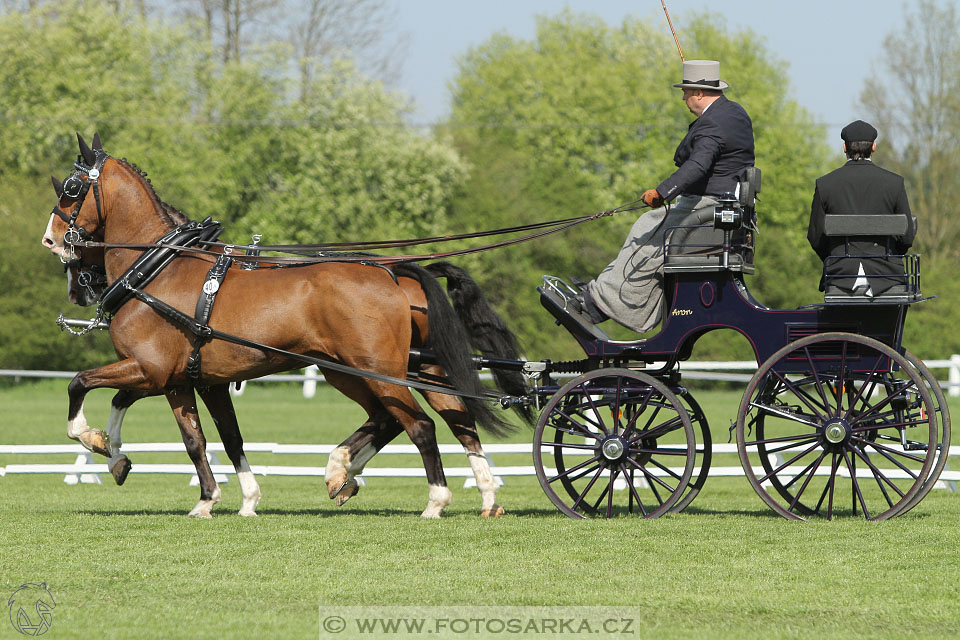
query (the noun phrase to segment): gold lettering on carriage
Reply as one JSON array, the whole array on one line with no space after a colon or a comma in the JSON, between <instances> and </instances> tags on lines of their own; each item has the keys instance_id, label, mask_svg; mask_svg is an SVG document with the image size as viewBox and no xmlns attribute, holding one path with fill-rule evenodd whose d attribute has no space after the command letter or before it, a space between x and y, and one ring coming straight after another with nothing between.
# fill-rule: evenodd
<instances>
[{"instance_id":1,"label":"gold lettering on carriage","mask_svg":"<svg viewBox=\"0 0 960 640\"><path fill-rule=\"evenodd\" d=\"M676 316L689 316L693 314L693 311L690 309L681 309L677 308L679 309L674 309L671 313L671 315Z\"/></svg>"}]
</instances>

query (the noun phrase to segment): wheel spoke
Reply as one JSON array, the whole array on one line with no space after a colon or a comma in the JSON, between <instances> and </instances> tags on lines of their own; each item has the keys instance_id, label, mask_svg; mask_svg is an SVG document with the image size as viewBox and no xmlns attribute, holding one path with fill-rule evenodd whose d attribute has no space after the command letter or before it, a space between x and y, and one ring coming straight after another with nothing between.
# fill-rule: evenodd
<instances>
[{"instance_id":1,"label":"wheel spoke","mask_svg":"<svg viewBox=\"0 0 960 640\"><path fill-rule=\"evenodd\" d=\"M796 495L790 505L788 511L794 511L801 496L814 476L817 469L828 452L824 449L813 465L808 465L808 470L811 466L813 467L808 474L806 479L797 492Z\"/></svg>"},{"instance_id":2,"label":"wheel spoke","mask_svg":"<svg viewBox=\"0 0 960 640\"><path fill-rule=\"evenodd\" d=\"M561 409L555 408L554 411L561 417L578 429L575 431L568 430L556 425L556 418L551 419L551 426L557 430L571 435L588 437L600 440L601 438L600 434L591 431ZM589 422L589 418L583 417Z\"/></svg>"},{"instance_id":3,"label":"wheel spoke","mask_svg":"<svg viewBox=\"0 0 960 640\"><path fill-rule=\"evenodd\" d=\"M655 482L660 485L665 489L671 492L673 492L675 488L669 485L659 477L649 471L643 466L631 458L626 458L627 461L642 472L647 480ZM656 490L651 483L651 488L656 495Z\"/></svg>"},{"instance_id":4,"label":"wheel spoke","mask_svg":"<svg viewBox=\"0 0 960 640\"><path fill-rule=\"evenodd\" d=\"M601 430L605 436L609 436L610 433L605 424L602 416L591 394L589 393L584 384L583 389L584 387L585 398L597 419L598 423L597 425Z\"/></svg>"},{"instance_id":5,"label":"wheel spoke","mask_svg":"<svg viewBox=\"0 0 960 640\"><path fill-rule=\"evenodd\" d=\"M856 476L855 463L850 459L846 450L843 450L843 457L847 465L848 470L850 474L854 495L854 515L856 512L856 505L858 500L864 514L865 518L870 519L869 511Z\"/></svg>"},{"instance_id":6,"label":"wheel spoke","mask_svg":"<svg viewBox=\"0 0 960 640\"><path fill-rule=\"evenodd\" d=\"M909 475L914 479L918 479L919 476L908 467L888 452L889 451L898 452L895 450L891 450L887 447L874 447L877 449L877 453ZM866 445L874 445L875 443L866 440L855 438L851 440L851 444L856 443L861 444L860 449L865 450Z\"/></svg>"},{"instance_id":7,"label":"wheel spoke","mask_svg":"<svg viewBox=\"0 0 960 640\"><path fill-rule=\"evenodd\" d=\"M849 420L851 413L856 405L864 396L864 390L869 387L871 392L865 396L870 397L876 387L877 370L879 370L881 359L877 358L873 368L870 373L866 378L867 382L860 385L856 395L849 404L847 411L843 417L844 420Z\"/></svg>"},{"instance_id":8,"label":"wheel spoke","mask_svg":"<svg viewBox=\"0 0 960 640\"><path fill-rule=\"evenodd\" d=\"M793 413L774 407L767 405L763 405L755 402L751 402L750 405L767 413L773 415L796 422L810 426L819 429L820 423L813 419L809 419L804 416Z\"/></svg>"},{"instance_id":9,"label":"wheel spoke","mask_svg":"<svg viewBox=\"0 0 960 640\"><path fill-rule=\"evenodd\" d=\"M773 470L765 476L759 479L758 479L761 484L766 481L772 476L774 476L800 458L805 456L819 446L818 441L803 451Z\"/></svg>"},{"instance_id":10,"label":"wheel spoke","mask_svg":"<svg viewBox=\"0 0 960 640\"><path fill-rule=\"evenodd\" d=\"M576 500L573 505L571 505L572 510L576 511L585 497L603 472L603 468L599 467L596 474L592 478Z\"/></svg>"},{"instance_id":11,"label":"wheel spoke","mask_svg":"<svg viewBox=\"0 0 960 640\"><path fill-rule=\"evenodd\" d=\"M823 401L826 414L829 415L831 407L829 400L824 390L818 373L818 369L813 360L809 347L803 346L804 355L805 355L814 379L818 391Z\"/></svg>"},{"instance_id":12,"label":"wheel spoke","mask_svg":"<svg viewBox=\"0 0 960 640\"><path fill-rule=\"evenodd\" d=\"M637 491L634 485L634 479L632 471L629 475L626 468L622 463L619 465L630 494L630 509L632 513L632 500L636 500L637 503L643 515L647 515L647 511L640 496ZM657 495L655 491L653 492Z\"/></svg>"},{"instance_id":13,"label":"wheel spoke","mask_svg":"<svg viewBox=\"0 0 960 640\"><path fill-rule=\"evenodd\" d=\"M595 456L548 479L548 482L552 483L557 480L568 476L572 473L590 464L599 462L599 456ZM575 480L579 478L571 478L571 480ZM588 473L593 470L591 468Z\"/></svg>"},{"instance_id":14,"label":"wheel spoke","mask_svg":"<svg viewBox=\"0 0 960 640\"><path fill-rule=\"evenodd\" d=\"M672 477L679 482L682 479L680 475L676 473L655 459L652 458L648 461Z\"/></svg>"},{"instance_id":15,"label":"wheel spoke","mask_svg":"<svg viewBox=\"0 0 960 640\"><path fill-rule=\"evenodd\" d=\"M783 386L806 404L810 411L816 414L817 419L822 419L824 416L813 403L813 399L804 391L796 386L784 375L777 371L770 372L777 377ZM820 407L826 411L827 407Z\"/></svg>"},{"instance_id":16,"label":"wheel spoke","mask_svg":"<svg viewBox=\"0 0 960 640\"><path fill-rule=\"evenodd\" d=\"M861 459L867 464L873 474L876 481L880 484L881 479L887 484L903 498L906 494L877 467L870 461L868 456L863 453L858 447L850 447L851 450ZM887 500L891 507L894 506L887 496ZM886 492L881 485L881 489L886 497Z\"/></svg>"}]
</instances>

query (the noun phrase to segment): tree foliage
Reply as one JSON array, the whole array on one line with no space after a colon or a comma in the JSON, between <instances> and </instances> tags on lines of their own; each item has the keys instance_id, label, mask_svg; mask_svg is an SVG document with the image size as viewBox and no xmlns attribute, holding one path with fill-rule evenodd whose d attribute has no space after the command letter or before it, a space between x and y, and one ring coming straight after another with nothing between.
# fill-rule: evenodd
<instances>
[{"instance_id":1,"label":"tree foliage","mask_svg":"<svg viewBox=\"0 0 960 640\"><path fill-rule=\"evenodd\" d=\"M937 295L939 300L916 307L906 330L906 343L919 353L942 357L960 350L960 338L953 329L960 320L956 301L960 288L956 284L955 270L960 253L960 219L954 211L960 195L960 105L950 97L960 93L960 76L956 73L960 59L960 17L954 3L921 0L906 10L902 27L885 38L880 72L866 82L859 100L880 132L875 160L881 165L904 176L912 212L918 219L918 234L912 250L922 253L924 293Z\"/></svg>"},{"instance_id":2,"label":"tree foliage","mask_svg":"<svg viewBox=\"0 0 960 640\"><path fill-rule=\"evenodd\" d=\"M628 18L620 26L609 26L600 19L568 12L539 18L535 40L526 41L499 34L463 55L453 87L453 113L450 128L458 148L473 168L468 186L453 213L463 226L499 226L592 213L631 201L674 171L673 154L691 119L673 85L682 70L671 40L644 21ZM685 17L688 57L721 60L729 96L744 105L754 121L758 165L763 172L758 249L759 274L750 286L771 306L809 302L816 294L818 264L804 240L814 179L829 168L829 152L823 142L824 130L785 91L786 64L777 60L752 31L730 33L715 15ZM577 354L538 307L533 289L542 273L592 278L614 257L637 213L609 217L514 252L508 259L493 254L473 259L474 270L519 324L533 352Z\"/></svg>"},{"instance_id":3,"label":"tree foliage","mask_svg":"<svg viewBox=\"0 0 960 640\"><path fill-rule=\"evenodd\" d=\"M7 304L0 308L5 339L0 344L0 367L75 368L106 357L108 344L55 336L53 321L59 309L72 316L84 314L67 303L62 268L38 243L54 199L48 176L65 177L77 152L74 130L90 137L98 131L108 152L129 159L148 172L160 197L194 219L211 216L226 224L224 239L247 243L250 232L263 233L265 242L316 242L441 233L451 197L463 180L464 167L450 146L421 135L404 123L407 103L375 81L363 79L349 63L331 64L306 87L308 100L299 100L302 87L285 75L287 60L272 49L225 64L202 35L187 25L170 25L147 19L133 7L108 8L88 0L72 0L0 16L0 52L7 63L0 72L0 120L6 123L0 148L0 232L15 245L3 262Z\"/></svg>"}]
</instances>

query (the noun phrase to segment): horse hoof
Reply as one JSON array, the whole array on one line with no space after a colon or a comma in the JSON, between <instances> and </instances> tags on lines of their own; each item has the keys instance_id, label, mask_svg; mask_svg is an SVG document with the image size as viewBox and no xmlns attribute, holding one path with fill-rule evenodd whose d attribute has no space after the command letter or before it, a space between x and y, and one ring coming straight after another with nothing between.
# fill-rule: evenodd
<instances>
[{"instance_id":1,"label":"horse hoof","mask_svg":"<svg viewBox=\"0 0 960 640\"><path fill-rule=\"evenodd\" d=\"M212 519L212 514L209 508L205 509L196 509L189 512L188 515L189 517L205 519Z\"/></svg>"},{"instance_id":2,"label":"horse hoof","mask_svg":"<svg viewBox=\"0 0 960 640\"><path fill-rule=\"evenodd\" d=\"M481 510L481 516L485 518L495 517L499 517L504 515L505 513L504 509L498 505L494 505L494 507L487 509Z\"/></svg>"},{"instance_id":3,"label":"horse hoof","mask_svg":"<svg viewBox=\"0 0 960 640\"><path fill-rule=\"evenodd\" d=\"M345 473L341 473L327 479L328 494L330 499L336 498L346 485L348 481Z\"/></svg>"},{"instance_id":4,"label":"horse hoof","mask_svg":"<svg viewBox=\"0 0 960 640\"><path fill-rule=\"evenodd\" d=\"M343 484L336 494L337 507L341 506L348 501L348 500L359 492L359 485L355 479L350 479Z\"/></svg>"},{"instance_id":5,"label":"horse hoof","mask_svg":"<svg viewBox=\"0 0 960 640\"><path fill-rule=\"evenodd\" d=\"M105 431L98 429L91 429L82 433L77 438L89 451L109 458L111 454L109 450L109 440Z\"/></svg>"},{"instance_id":6,"label":"horse hoof","mask_svg":"<svg viewBox=\"0 0 960 640\"><path fill-rule=\"evenodd\" d=\"M258 517L258 514L252 509L246 510L248 509L241 509L237 514L244 517Z\"/></svg>"},{"instance_id":7,"label":"horse hoof","mask_svg":"<svg viewBox=\"0 0 960 640\"><path fill-rule=\"evenodd\" d=\"M110 471L115 480L116 483L119 487L123 485L132 467L132 464L126 456L122 456L111 466Z\"/></svg>"}]
</instances>

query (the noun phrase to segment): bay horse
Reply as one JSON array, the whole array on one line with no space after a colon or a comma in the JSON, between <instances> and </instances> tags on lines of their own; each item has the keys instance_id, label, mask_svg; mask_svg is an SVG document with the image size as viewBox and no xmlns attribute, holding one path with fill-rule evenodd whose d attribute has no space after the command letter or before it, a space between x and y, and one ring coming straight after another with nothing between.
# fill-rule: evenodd
<instances>
[{"instance_id":1,"label":"bay horse","mask_svg":"<svg viewBox=\"0 0 960 640\"><path fill-rule=\"evenodd\" d=\"M428 266L434 273L413 265L396 265L393 274L380 267L350 263L318 263L287 269L228 270L209 321L210 327L273 347L399 378L406 374L410 346L427 345L436 352L440 365L425 366L421 370L447 376L457 389L481 391L467 343L486 353L516 358L516 342L482 298L474 282L462 270L445 263ZM113 476L121 484L130 463L119 451L122 414L140 397L165 394L201 481L201 500L189 515L207 517L221 494L204 455L205 445L187 367L194 336L133 298L117 310L110 325L110 335L121 361L78 374L69 385L68 436L110 459ZM63 241L69 229L82 230L83 236L114 244L152 242L188 219L161 201L144 175L135 166L104 154L97 135L92 149L77 135L81 153L76 170L63 184L53 179L58 201L43 237L43 245L69 265L75 276L79 252ZM404 430L421 452L430 490L424 517L438 517L450 499L442 469L432 421L403 386L325 370L327 381L364 408L369 419L330 455L326 471L327 493L341 505L357 491L355 476L378 450ZM242 450L242 440L227 388L229 383L299 366L297 360L250 347L214 340L201 346L202 363L199 393L210 411L237 474L245 502L240 515L254 515L260 492ZM502 515L503 511L495 501L496 488L476 432L475 420L496 434L505 427L482 400L427 391L424 396L447 422L467 451L482 497L481 515ZM213 259L181 253L143 290L178 309L193 308ZM121 390L114 399L107 433L90 428L82 414L85 393L102 386ZM136 250L112 247L101 255L106 284L115 282L137 258ZM457 315L469 319L467 335L433 274L446 276ZM500 378L497 385L522 392L522 376ZM94 182L95 201L77 195L77 180L88 188ZM73 210L69 218L60 207Z\"/></svg>"}]
</instances>

